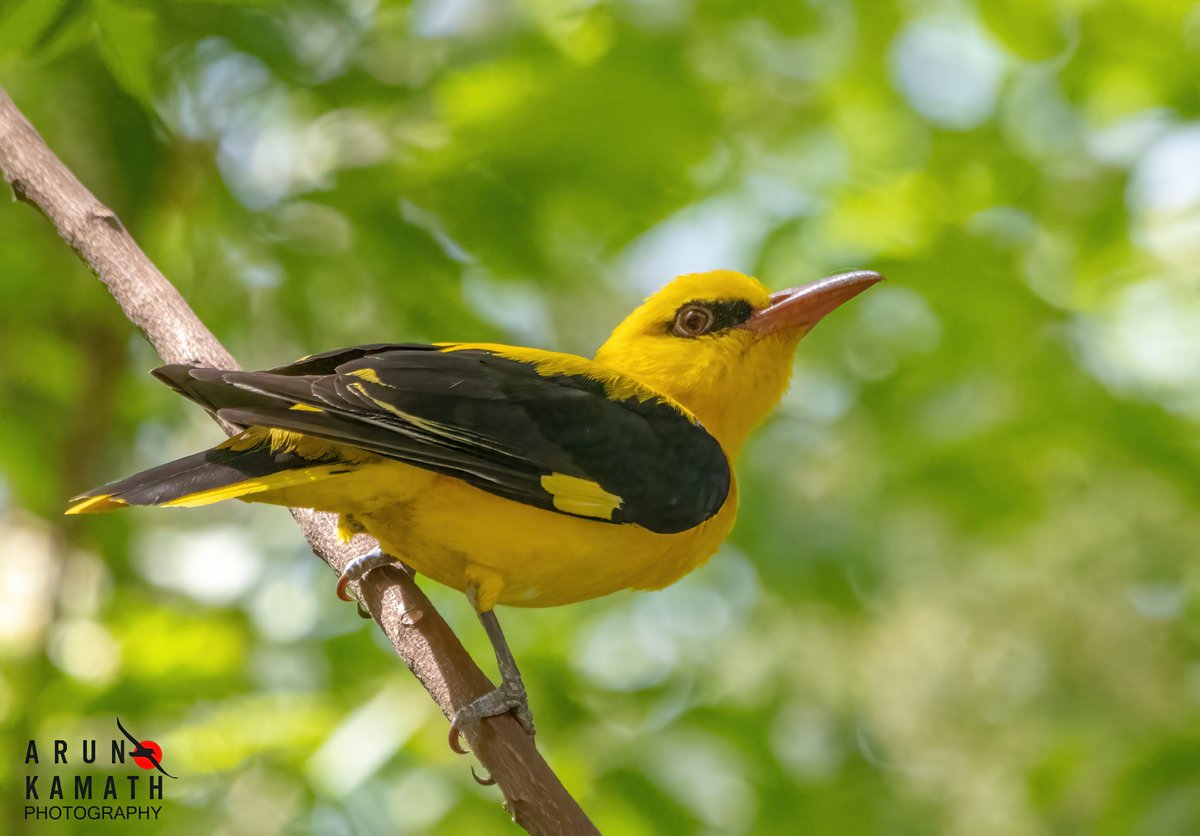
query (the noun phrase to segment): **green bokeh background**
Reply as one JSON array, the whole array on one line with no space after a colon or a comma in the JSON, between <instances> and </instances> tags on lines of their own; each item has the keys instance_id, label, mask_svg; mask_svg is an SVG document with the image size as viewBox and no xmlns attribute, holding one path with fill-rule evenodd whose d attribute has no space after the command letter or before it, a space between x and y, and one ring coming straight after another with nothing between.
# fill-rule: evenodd
<instances>
[{"instance_id":1,"label":"green bokeh background","mask_svg":"<svg viewBox=\"0 0 1200 836\"><path fill-rule=\"evenodd\" d=\"M542 751L604 833L1037 834L1200 834L1200 182L1200 5L1165 0L791 1L355 0L0 0L0 80L64 161L107 203L243 366L264 367L330 347L373 341L503 340L589 354L640 297L678 272L740 268L779 288L853 266L879 269L891 280L835 314L800 346L793 388L739 462L742 518L721 555L671 589L550 610L501 613L531 693ZM121 827L23 821L26 741L112 737L114 715L162 744L172 772L161 833L512 833L495 789L478 787L445 744L446 724L375 631L332 595L332 575L310 555L283 510L244 506L62 518L69 495L220 439L206 417L145 375L157 358L38 213L5 200L0 228L0 832L127 832ZM425 585L474 654L491 668L488 645L461 595Z\"/></svg>"}]
</instances>

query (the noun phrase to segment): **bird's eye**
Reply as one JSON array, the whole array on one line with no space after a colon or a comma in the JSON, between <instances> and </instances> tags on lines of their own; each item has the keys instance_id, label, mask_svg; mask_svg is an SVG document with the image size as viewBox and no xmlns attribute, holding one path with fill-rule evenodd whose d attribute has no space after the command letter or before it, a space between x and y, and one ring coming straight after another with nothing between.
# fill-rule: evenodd
<instances>
[{"instance_id":1,"label":"bird's eye","mask_svg":"<svg viewBox=\"0 0 1200 836\"><path fill-rule=\"evenodd\" d=\"M682 307L677 313L673 325L673 331L676 335L686 337L697 337L709 332L714 324L715 320L714 314L708 307L697 304L690 304Z\"/></svg>"}]
</instances>

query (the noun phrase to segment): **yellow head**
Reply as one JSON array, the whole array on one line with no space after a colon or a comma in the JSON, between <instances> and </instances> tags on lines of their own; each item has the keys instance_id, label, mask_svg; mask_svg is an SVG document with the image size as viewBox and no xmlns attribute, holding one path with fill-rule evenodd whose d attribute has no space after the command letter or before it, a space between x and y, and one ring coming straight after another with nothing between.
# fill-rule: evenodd
<instances>
[{"instance_id":1,"label":"yellow head","mask_svg":"<svg viewBox=\"0 0 1200 836\"><path fill-rule=\"evenodd\" d=\"M619 325L595 355L596 362L635 378L681 403L695 414L731 457L736 455L750 430L768 414L786 391L791 372L793 354L798 341L827 313L883 278L877 274L863 271L838 275L772 294L758 280L733 271L713 271L680 276L651 296Z\"/></svg>"}]
</instances>

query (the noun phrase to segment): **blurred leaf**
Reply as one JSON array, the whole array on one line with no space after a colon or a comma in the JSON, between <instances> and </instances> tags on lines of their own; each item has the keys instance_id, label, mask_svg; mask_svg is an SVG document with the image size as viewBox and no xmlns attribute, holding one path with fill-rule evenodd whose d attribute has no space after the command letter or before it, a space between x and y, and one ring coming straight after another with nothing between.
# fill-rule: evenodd
<instances>
[{"instance_id":1,"label":"blurred leaf","mask_svg":"<svg viewBox=\"0 0 1200 836\"><path fill-rule=\"evenodd\" d=\"M95 36L95 27L93 16L85 3L80 0L67 0L74 5L69 11L61 16L54 27L47 32L36 52L36 57L40 63L48 64L81 47L93 40Z\"/></svg>"},{"instance_id":2,"label":"blurred leaf","mask_svg":"<svg viewBox=\"0 0 1200 836\"><path fill-rule=\"evenodd\" d=\"M979 12L989 31L1008 49L1021 58L1033 61L1043 61L1061 53L1069 44L1068 13L1059 4L1028 0L989 0L978 5Z\"/></svg>"},{"instance_id":3,"label":"blurred leaf","mask_svg":"<svg viewBox=\"0 0 1200 836\"><path fill-rule=\"evenodd\" d=\"M154 12L149 9L115 0L95 0L93 8L99 31L100 52L106 65L124 90L147 107L151 106L152 98L158 83L157 65L160 47L157 20Z\"/></svg>"},{"instance_id":4,"label":"blurred leaf","mask_svg":"<svg viewBox=\"0 0 1200 836\"><path fill-rule=\"evenodd\" d=\"M0 65L26 53L51 26L68 0L10 0L7 9L0 13L0 32L4 32L0 42Z\"/></svg>"}]
</instances>

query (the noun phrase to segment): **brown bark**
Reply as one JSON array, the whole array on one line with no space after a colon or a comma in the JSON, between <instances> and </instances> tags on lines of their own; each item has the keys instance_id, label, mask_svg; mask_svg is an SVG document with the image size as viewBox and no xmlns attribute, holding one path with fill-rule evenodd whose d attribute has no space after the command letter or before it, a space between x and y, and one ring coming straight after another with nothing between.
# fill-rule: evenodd
<instances>
[{"instance_id":1,"label":"brown bark","mask_svg":"<svg viewBox=\"0 0 1200 836\"><path fill-rule=\"evenodd\" d=\"M106 286L132 324L142 331L166 363L186 362L227 369L237 368L237 363L196 316L178 292L137 245L114 213L94 197L54 154L0 86L0 169L18 199L39 209ZM395 568L371 571L360 586L364 603L399 655L448 717L493 686L408 574ZM534 742L511 715L489 718L463 734L474 753L495 780L515 821L530 833L542 834L598 832L535 748ZM361 535L349 544L338 543L333 516L294 508L292 514L314 552L338 574L350 560L374 546L374 541Z\"/></svg>"}]
</instances>

